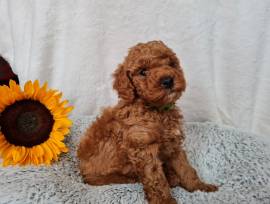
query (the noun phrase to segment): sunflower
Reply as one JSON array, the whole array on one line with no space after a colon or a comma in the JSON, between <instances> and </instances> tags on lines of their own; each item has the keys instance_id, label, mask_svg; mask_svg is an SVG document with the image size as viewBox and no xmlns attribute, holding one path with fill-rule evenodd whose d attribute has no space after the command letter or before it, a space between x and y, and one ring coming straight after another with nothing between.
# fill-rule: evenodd
<instances>
[{"instance_id":1,"label":"sunflower","mask_svg":"<svg viewBox=\"0 0 270 204\"><path fill-rule=\"evenodd\" d=\"M14 165L28 165L51 164L52 161L58 160L58 156L63 152L69 151L63 141L66 135L69 133L72 121L68 119L68 114L72 111L73 107L71 106L67 106L68 102L67 100L61 101L62 94L56 90L46 88L48 87L46 82L42 87L37 80L32 83L32 81L25 82L24 89L23 91L15 82L11 80L8 85L0 86L0 157L2 157L3 166Z\"/></svg>"}]
</instances>

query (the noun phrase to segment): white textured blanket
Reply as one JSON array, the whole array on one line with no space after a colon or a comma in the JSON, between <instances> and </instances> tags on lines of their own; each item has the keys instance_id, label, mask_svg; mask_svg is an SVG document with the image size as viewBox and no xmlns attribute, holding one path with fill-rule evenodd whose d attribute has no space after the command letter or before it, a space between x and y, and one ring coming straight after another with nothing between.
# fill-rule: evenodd
<instances>
[{"instance_id":1,"label":"white textured blanket","mask_svg":"<svg viewBox=\"0 0 270 204\"><path fill-rule=\"evenodd\" d=\"M270 158L267 152L267 146L256 142L254 136L228 127L220 127L214 124L208 123L189 123L184 127L187 135L185 144L189 159L198 172L201 178L208 182L221 185L219 191L214 193L206 193L200 192L190 193L179 187L172 189L172 193L179 203L186 203L213 204L226 203L230 204L239 203L270 203ZM75 124L71 134L67 139L67 143L70 148L70 152L62 156L60 161L49 167L30 167L20 168L18 167L0 168L0 203L54 203L103 203L101 204L112 203L130 204L137 203L141 204L145 202L141 184L133 184L111 185L96 187L83 184L80 176L78 170L76 154L76 146L82 133L93 118L88 117L75 120Z\"/></svg>"}]
</instances>

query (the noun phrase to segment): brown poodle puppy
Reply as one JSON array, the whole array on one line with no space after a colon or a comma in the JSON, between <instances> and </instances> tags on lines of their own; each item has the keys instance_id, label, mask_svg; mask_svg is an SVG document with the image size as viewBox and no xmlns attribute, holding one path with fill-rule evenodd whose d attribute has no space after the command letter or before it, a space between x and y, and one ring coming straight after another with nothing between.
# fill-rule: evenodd
<instances>
[{"instance_id":1,"label":"brown poodle puppy","mask_svg":"<svg viewBox=\"0 0 270 204\"><path fill-rule=\"evenodd\" d=\"M78 151L78 156L80 160L80 170L85 182L92 185L102 185L116 183L127 183L142 182L147 200L152 204L163 204L176 203L170 193L170 187L180 186L191 192L197 190L209 192L218 190L215 185L207 184L200 180L196 172L191 166L188 161L185 153L181 146L185 137L182 127L182 121L183 117L179 108L174 105L177 99L180 97L186 86L184 75L177 58L174 52L170 49L161 41L150 41L152 42L138 44L130 49L129 54L118 68L114 74L115 79L113 88L118 92L121 99L117 105L113 107L105 109L102 115L89 128L80 143Z\"/></svg>"}]
</instances>

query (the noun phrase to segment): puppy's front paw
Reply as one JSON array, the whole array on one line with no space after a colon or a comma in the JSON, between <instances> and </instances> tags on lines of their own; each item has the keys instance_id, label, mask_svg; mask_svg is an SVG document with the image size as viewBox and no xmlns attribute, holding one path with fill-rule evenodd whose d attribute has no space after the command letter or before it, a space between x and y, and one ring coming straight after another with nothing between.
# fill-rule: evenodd
<instances>
[{"instance_id":1,"label":"puppy's front paw","mask_svg":"<svg viewBox=\"0 0 270 204\"><path fill-rule=\"evenodd\" d=\"M200 187L197 189L205 192L214 192L218 190L218 186L212 184L208 184L201 182L203 183L200 183L198 187Z\"/></svg>"},{"instance_id":2,"label":"puppy's front paw","mask_svg":"<svg viewBox=\"0 0 270 204\"><path fill-rule=\"evenodd\" d=\"M171 198L167 200L163 203L173 204L177 204L177 201L173 198Z\"/></svg>"},{"instance_id":3,"label":"puppy's front paw","mask_svg":"<svg viewBox=\"0 0 270 204\"><path fill-rule=\"evenodd\" d=\"M218 187L216 185L204 183L204 182L199 181L199 182L194 183L193 181L193 183L189 183L189 185L183 186L187 191L192 192L199 190L201 191L208 192L214 192L218 190Z\"/></svg>"}]
</instances>

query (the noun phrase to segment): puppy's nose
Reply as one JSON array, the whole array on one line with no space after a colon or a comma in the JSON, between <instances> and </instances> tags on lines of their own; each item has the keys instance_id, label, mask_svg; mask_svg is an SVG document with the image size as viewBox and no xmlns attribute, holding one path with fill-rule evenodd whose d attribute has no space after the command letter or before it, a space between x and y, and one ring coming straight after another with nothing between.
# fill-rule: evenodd
<instances>
[{"instance_id":1,"label":"puppy's nose","mask_svg":"<svg viewBox=\"0 0 270 204\"><path fill-rule=\"evenodd\" d=\"M166 77L161 80L161 84L164 88L169 89L173 87L174 83L174 81L172 77Z\"/></svg>"}]
</instances>

